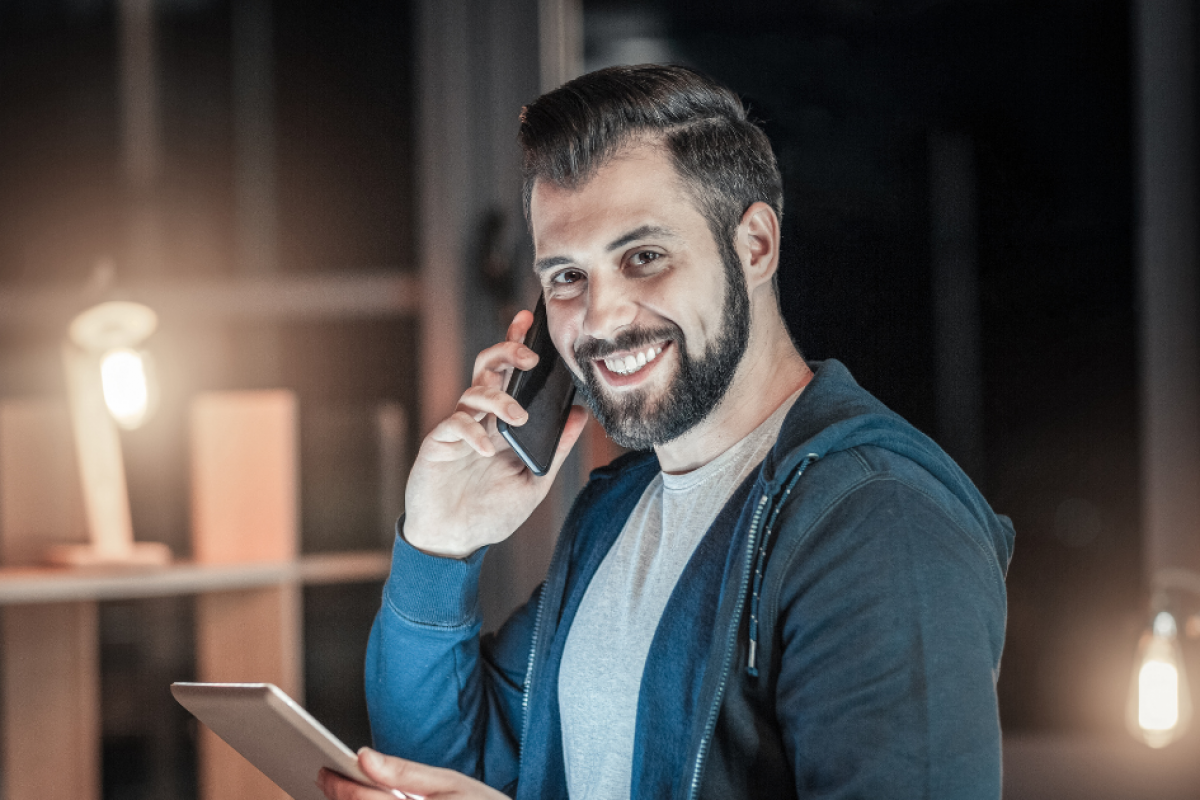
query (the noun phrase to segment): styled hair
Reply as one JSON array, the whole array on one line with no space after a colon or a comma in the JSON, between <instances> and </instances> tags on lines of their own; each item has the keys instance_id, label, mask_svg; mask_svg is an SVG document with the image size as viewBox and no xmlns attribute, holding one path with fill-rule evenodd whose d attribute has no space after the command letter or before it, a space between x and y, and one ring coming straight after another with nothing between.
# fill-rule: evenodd
<instances>
[{"instance_id":1,"label":"styled hair","mask_svg":"<svg viewBox=\"0 0 1200 800\"><path fill-rule=\"evenodd\" d=\"M781 218L783 198L782 183L775 156L766 135L749 117L740 99L731 91L691 68L669 65L614 66L583 75L543 95L522 110L518 139L523 151L523 198L527 220L534 186L539 179L567 189L578 189L625 147L641 140L664 147L720 247L732 247L733 234L746 209L756 201L768 203Z\"/></svg>"}]
</instances>

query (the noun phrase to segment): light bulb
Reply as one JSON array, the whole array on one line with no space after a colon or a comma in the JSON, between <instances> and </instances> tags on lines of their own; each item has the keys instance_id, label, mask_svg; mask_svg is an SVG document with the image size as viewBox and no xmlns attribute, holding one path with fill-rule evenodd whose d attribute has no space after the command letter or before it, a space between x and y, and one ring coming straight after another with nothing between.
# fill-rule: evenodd
<instances>
[{"instance_id":1,"label":"light bulb","mask_svg":"<svg viewBox=\"0 0 1200 800\"><path fill-rule=\"evenodd\" d=\"M129 348L116 348L105 353L101 360L100 368L104 400L112 416L121 427L128 429L137 428L147 419L152 408L153 393L151 379L144 354Z\"/></svg>"},{"instance_id":2,"label":"light bulb","mask_svg":"<svg viewBox=\"0 0 1200 800\"><path fill-rule=\"evenodd\" d=\"M1127 724L1134 736L1153 748L1163 747L1183 736L1190 722L1191 704L1175 619L1169 612L1161 611L1154 618L1151 629L1142 635L1135 660L1127 711Z\"/></svg>"}]
</instances>

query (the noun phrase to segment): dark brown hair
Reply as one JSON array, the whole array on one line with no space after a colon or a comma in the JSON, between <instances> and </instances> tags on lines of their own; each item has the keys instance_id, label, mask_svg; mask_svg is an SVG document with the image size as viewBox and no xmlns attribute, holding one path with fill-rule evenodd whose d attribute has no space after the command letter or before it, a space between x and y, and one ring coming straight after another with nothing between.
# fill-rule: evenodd
<instances>
[{"instance_id":1,"label":"dark brown hair","mask_svg":"<svg viewBox=\"0 0 1200 800\"><path fill-rule=\"evenodd\" d=\"M748 206L762 200L782 216L782 183L776 160L766 135L749 117L741 101L733 92L690 68L666 65L612 66L581 76L544 95L522 110L518 139L524 154L524 201L527 220L534 182L544 180L571 190L580 187L625 146L639 139L660 144L669 152L672 162L709 226L719 246L731 246L733 233Z\"/></svg>"}]
</instances>

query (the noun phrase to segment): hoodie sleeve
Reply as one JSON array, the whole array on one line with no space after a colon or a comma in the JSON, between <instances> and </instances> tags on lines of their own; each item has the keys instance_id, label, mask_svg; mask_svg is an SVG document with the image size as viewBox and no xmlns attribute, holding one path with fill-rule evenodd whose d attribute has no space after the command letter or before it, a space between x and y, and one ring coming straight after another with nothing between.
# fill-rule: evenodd
<instances>
[{"instance_id":1,"label":"hoodie sleeve","mask_svg":"<svg viewBox=\"0 0 1200 800\"><path fill-rule=\"evenodd\" d=\"M1001 744L995 684L1003 642L1006 604L1002 570L982 531L973 530L969 520L917 485L878 474L866 480L835 502L781 562L775 640L777 664L776 711L800 798L1000 798Z\"/></svg>"},{"instance_id":2,"label":"hoodie sleeve","mask_svg":"<svg viewBox=\"0 0 1200 800\"><path fill-rule=\"evenodd\" d=\"M481 618L478 606L478 580L484 554L482 550L463 560L440 558L419 552L397 534L391 571L369 639L366 667L366 694L374 744L382 752L461 772L501 789L516 781L523 684L537 596L516 612L497 634L480 637Z\"/></svg>"}]
</instances>

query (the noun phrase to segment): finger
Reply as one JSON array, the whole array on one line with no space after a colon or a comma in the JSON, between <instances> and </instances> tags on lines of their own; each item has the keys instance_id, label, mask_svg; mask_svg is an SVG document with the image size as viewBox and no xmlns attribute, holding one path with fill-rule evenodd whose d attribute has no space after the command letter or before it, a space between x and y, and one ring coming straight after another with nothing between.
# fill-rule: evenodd
<instances>
[{"instance_id":1,"label":"finger","mask_svg":"<svg viewBox=\"0 0 1200 800\"><path fill-rule=\"evenodd\" d=\"M507 341L514 342L523 342L528 331L532 326L534 318L533 313L527 310L521 310L515 316L507 331L506 336Z\"/></svg>"},{"instance_id":2,"label":"finger","mask_svg":"<svg viewBox=\"0 0 1200 800\"><path fill-rule=\"evenodd\" d=\"M473 367L472 378L472 385L483 385L499 387L503 385L506 374L514 368L528 371L537 364L539 359L536 353L519 341L505 341L487 348L478 354Z\"/></svg>"},{"instance_id":3,"label":"finger","mask_svg":"<svg viewBox=\"0 0 1200 800\"><path fill-rule=\"evenodd\" d=\"M490 413L512 425L522 425L528 420L527 412L507 393L497 388L490 388L479 386L472 386L460 398L458 410L468 412L477 422Z\"/></svg>"},{"instance_id":4,"label":"finger","mask_svg":"<svg viewBox=\"0 0 1200 800\"><path fill-rule=\"evenodd\" d=\"M545 477L553 480L565 461L568 454L580 437L587 421L587 411L582 407L573 405L559 441L551 467Z\"/></svg>"},{"instance_id":5,"label":"finger","mask_svg":"<svg viewBox=\"0 0 1200 800\"><path fill-rule=\"evenodd\" d=\"M489 457L495 455L496 450L485 427L469 413L465 411L457 411L436 426L426 438L422 445L423 454L431 460L448 460L460 458L467 453L458 445L466 444L480 456Z\"/></svg>"},{"instance_id":6,"label":"finger","mask_svg":"<svg viewBox=\"0 0 1200 800\"><path fill-rule=\"evenodd\" d=\"M395 788L409 794L470 798L479 798L483 800L505 800L504 795L479 782L452 770L434 767L390 756L386 756L367 748L359 750L359 763L365 774L372 780L382 785Z\"/></svg>"},{"instance_id":7,"label":"finger","mask_svg":"<svg viewBox=\"0 0 1200 800\"><path fill-rule=\"evenodd\" d=\"M316 784L329 800L394 800L398 798L404 800L410 796L395 789L387 787L379 788L366 786L323 767L318 774Z\"/></svg>"}]
</instances>

